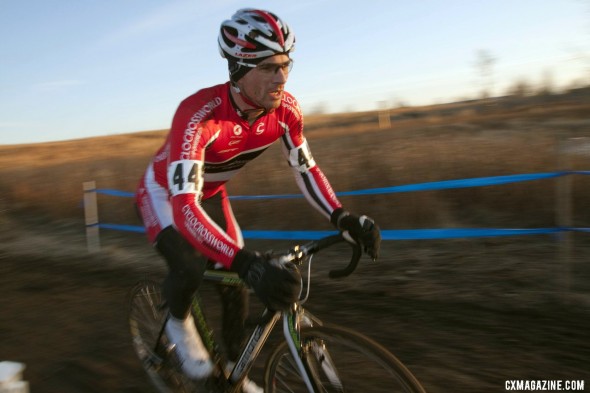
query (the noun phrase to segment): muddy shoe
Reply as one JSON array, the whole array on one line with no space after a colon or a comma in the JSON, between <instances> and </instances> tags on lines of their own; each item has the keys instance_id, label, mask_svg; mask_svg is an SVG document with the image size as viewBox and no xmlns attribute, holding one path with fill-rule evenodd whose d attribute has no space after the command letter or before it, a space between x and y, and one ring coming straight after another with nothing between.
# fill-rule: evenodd
<instances>
[{"instance_id":1,"label":"muddy shoe","mask_svg":"<svg viewBox=\"0 0 590 393\"><path fill-rule=\"evenodd\" d=\"M212 372L213 366L208 353L204 346L200 337L197 333L193 318L190 314L184 321L170 316L165 329L169 342L174 345L175 351L179 359L183 372L189 377L193 379L200 379L207 378Z\"/></svg>"}]
</instances>

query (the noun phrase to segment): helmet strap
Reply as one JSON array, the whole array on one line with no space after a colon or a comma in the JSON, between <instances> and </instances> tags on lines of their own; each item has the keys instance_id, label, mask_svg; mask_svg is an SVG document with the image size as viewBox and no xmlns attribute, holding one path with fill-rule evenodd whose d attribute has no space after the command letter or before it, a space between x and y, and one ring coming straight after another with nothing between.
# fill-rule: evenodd
<instances>
[{"instance_id":1,"label":"helmet strap","mask_svg":"<svg viewBox=\"0 0 590 393\"><path fill-rule=\"evenodd\" d=\"M230 83L232 89L235 93L239 95L240 99L247 105L253 108L249 109L241 109L238 105L233 98L232 94L230 92L230 99L239 116L244 120L248 120L250 114L255 112L258 113L258 117L266 114L267 110L263 107L256 103L245 94L239 87L236 82L232 81Z\"/></svg>"},{"instance_id":2,"label":"helmet strap","mask_svg":"<svg viewBox=\"0 0 590 393\"><path fill-rule=\"evenodd\" d=\"M253 108L241 110L232 97L232 102L239 116L247 120L252 113L256 113L257 117L267 114L268 110L256 102L238 87L238 81L243 78L246 74L254 68L243 63L240 63L240 60L228 57L228 66L230 77L230 82L232 90L239 96L243 103ZM253 59L247 64L257 64L266 58L259 58L257 59Z\"/></svg>"}]
</instances>

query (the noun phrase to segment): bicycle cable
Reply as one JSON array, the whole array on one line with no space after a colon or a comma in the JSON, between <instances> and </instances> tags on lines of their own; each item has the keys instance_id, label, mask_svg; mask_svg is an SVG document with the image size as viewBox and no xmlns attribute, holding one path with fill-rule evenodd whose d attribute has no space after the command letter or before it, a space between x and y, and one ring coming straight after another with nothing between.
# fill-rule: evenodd
<instances>
[{"instance_id":1,"label":"bicycle cable","mask_svg":"<svg viewBox=\"0 0 590 393\"><path fill-rule=\"evenodd\" d=\"M311 265L313 257L313 254L309 255L308 254L307 279L307 284L306 293L305 295L299 302L300 305L305 304L308 299L310 293L311 279Z\"/></svg>"}]
</instances>

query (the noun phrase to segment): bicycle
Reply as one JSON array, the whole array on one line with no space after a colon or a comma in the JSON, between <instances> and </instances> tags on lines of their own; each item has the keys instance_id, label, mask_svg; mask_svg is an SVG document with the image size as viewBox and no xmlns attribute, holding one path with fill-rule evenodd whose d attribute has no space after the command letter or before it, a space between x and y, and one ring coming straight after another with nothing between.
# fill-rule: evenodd
<instances>
[{"instance_id":1,"label":"bicycle","mask_svg":"<svg viewBox=\"0 0 590 393\"><path fill-rule=\"evenodd\" d=\"M302 307L310 295L311 283L311 261L314 253L347 239L340 233L296 247L280 256L301 266L307 261L307 281L305 295L286 312L265 310L243 348L239 359L231 369L225 367L228 363L215 339L213 330L205 319L200 298L195 294L191 310L198 330L215 366L214 374L203 381L193 381L182 374L174 348L167 341L164 328L168 315L167 307L161 296L160 286L156 281L145 279L137 283L131 292L129 322L135 350L158 392L193 392L236 393L240 392L242 382L249 372L278 321L282 318L284 340L275 346L267 360L264 369L264 391L268 393L293 392L388 392L425 393L423 387L401 361L376 342L355 331L334 325L327 325ZM228 285L244 285L235 273L217 270L206 270L205 280ZM360 246L353 245L352 257L345 269L329 271L330 278L338 278L350 275L356 268L362 253Z\"/></svg>"}]
</instances>

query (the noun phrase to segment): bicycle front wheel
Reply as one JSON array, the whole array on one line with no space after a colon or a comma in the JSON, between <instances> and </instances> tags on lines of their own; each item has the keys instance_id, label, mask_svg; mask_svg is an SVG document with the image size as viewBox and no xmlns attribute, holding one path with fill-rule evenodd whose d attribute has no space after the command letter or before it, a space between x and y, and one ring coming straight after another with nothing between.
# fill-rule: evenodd
<instances>
[{"instance_id":1,"label":"bicycle front wheel","mask_svg":"<svg viewBox=\"0 0 590 393\"><path fill-rule=\"evenodd\" d=\"M313 386L317 393L330 392L356 392L393 393L397 392L414 393L424 393L424 390L418 381L411 373L397 358L376 342L354 331L334 326L317 326L301 329L301 343L303 350L302 362L312 382L306 383L300 373L295 360L289 350L287 342L280 344L269 357L265 369L265 393L279 393L284 392L303 393L310 392L309 385Z\"/></svg>"}]
</instances>

